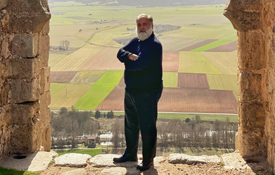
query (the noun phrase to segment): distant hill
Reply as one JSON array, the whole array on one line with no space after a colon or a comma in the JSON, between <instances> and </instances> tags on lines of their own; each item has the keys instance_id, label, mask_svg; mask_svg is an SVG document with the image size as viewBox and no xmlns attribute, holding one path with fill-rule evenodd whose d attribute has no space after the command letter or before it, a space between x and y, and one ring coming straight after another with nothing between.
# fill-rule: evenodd
<instances>
[{"instance_id":1,"label":"distant hill","mask_svg":"<svg viewBox=\"0 0 275 175\"><path fill-rule=\"evenodd\" d=\"M111 4L114 5L122 5L141 6L184 6L203 5L209 5L222 4L226 4L228 0L149 0L151 1L145 0L116 0L117 3ZM83 2L81 3L88 4L94 2L98 2L101 4L110 3L108 2L112 2L115 0L73 0L77 2ZM70 1L68 0L49 0L49 3L54 2L59 2Z\"/></svg>"}]
</instances>

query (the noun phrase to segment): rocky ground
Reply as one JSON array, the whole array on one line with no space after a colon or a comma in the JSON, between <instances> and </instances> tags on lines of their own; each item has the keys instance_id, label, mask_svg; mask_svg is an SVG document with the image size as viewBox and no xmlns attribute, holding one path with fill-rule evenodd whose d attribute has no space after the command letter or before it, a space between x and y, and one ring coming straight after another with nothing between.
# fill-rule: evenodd
<instances>
[{"instance_id":1,"label":"rocky ground","mask_svg":"<svg viewBox=\"0 0 275 175\"><path fill-rule=\"evenodd\" d=\"M127 175L125 174L134 175L180 175L178 174L185 175L219 175L223 174L228 175L240 175L263 174L273 174L269 170L265 163L247 163L242 159L238 153L232 153L226 154L220 157L216 156L190 156L182 154L172 154L168 157L159 157L155 158L154 162L155 166L144 172L139 172L135 167L141 160L137 163L114 164L111 159L120 155L111 154L99 155L89 159L87 165L80 165L84 163L72 157L65 157L65 155L60 159L56 159L55 164L50 165L41 175ZM68 159L74 159L75 161L74 165L69 163ZM78 167L71 167L69 166L80 166ZM78 159L80 157L77 155Z\"/></svg>"}]
</instances>

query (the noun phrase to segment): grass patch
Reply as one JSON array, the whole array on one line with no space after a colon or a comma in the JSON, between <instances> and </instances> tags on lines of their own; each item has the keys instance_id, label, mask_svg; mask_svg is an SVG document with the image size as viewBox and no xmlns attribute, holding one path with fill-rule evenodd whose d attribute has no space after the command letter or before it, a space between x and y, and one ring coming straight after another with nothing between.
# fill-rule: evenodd
<instances>
[{"instance_id":1,"label":"grass patch","mask_svg":"<svg viewBox=\"0 0 275 175\"><path fill-rule=\"evenodd\" d=\"M95 110L98 105L104 100L115 87L116 86L117 86L123 75L123 72L121 71L107 71L87 92L80 100L75 103L75 108L81 110Z\"/></svg>"},{"instance_id":2,"label":"grass patch","mask_svg":"<svg viewBox=\"0 0 275 175\"><path fill-rule=\"evenodd\" d=\"M190 73L196 73L213 74L221 74L223 73L219 70L199 52L180 52L179 61L179 72Z\"/></svg>"},{"instance_id":3,"label":"grass patch","mask_svg":"<svg viewBox=\"0 0 275 175\"><path fill-rule=\"evenodd\" d=\"M185 120L187 118L193 119L196 115L199 115L201 119L201 120L210 121L220 120L221 121L226 121L227 117L229 117L230 122L238 122L238 115L229 115L211 114L184 114L166 113L158 113L158 118L167 119L176 119Z\"/></svg>"},{"instance_id":4,"label":"grass patch","mask_svg":"<svg viewBox=\"0 0 275 175\"><path fill-rule=\"evenodd\" d=\"M236 92L237 92L237 75L212 75L208 74L207 77L208 82L210 87L210 89L215 90L230 90Z\"/></svg>"},{"instance_id":5,"label":"grass patch","mask_svg":"<svg viewBox=\"0 0 275 175\"><path fill-rule=\"evenodd\" d=\"M42 173L41 171L34 172L24 171L19 171L15 170L7 169L0 167L0 175L38 175Z\"/></svg>"},{"instance_id":6,"label":"grass patch","mask_svg":"<svg viewBox=\"0 0 275 175\"><path fill-rule=\"evenodd\" d=\"M224 45L235 41L236 40L224 40L220 39L222 40L218 40L203 46L195 49L191 51L196 52L202 52L208 50Z\"/></svg>"},{"instance_id":7,"label":"grass patch","mask_svg":"<svg viewBox=\"0 0 275 175\"><path fill-rule=\"evenodd\" d=\"M55 152L57 152L59 156L69 153L77 153L84 154L88 154L92 156L99 155L97 154L102 154L102 149L79 149L81 150L75 149L77 150L55 150Z\"/></svg>"},{"instance_id":8,"label":"grass patch","mask_svg":"<svg viewBox=\"0 0 275 175\"><path fill-rule=\"evenodd\" d=\"M62 89L69 84L63 83L52 83L51 82L50 87L51 96L54 96L56 94Z\"/></svg>"},{"instance_id":9,"label":"grass patch","mask_svg":"<svg viewBox=\"0 0 275 175\"><path fill-rule=\"evenodd\" d=\"M176 72L163 72L163 83L164 87L177 87L178 83L178 73Z\"/></svg>"}]
</instances>

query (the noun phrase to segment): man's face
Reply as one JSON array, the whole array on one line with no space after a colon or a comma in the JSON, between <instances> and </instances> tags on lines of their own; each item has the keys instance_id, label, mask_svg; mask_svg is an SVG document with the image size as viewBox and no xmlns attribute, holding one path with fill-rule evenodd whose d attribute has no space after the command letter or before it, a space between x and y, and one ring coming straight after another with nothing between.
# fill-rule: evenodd
<instances>
[{"instance_id":1,"label":"man's face","mask_svg":"<svg viewBox=\"0 0 275 175\"><path fill-rule=\"evenodd\" d=\"M150 27L151 24L148 19L144 17L145 18L141 18L138 20L137 27L137 28L139 32L143 32L147 31Z\"/></svg>"}]
</instances>

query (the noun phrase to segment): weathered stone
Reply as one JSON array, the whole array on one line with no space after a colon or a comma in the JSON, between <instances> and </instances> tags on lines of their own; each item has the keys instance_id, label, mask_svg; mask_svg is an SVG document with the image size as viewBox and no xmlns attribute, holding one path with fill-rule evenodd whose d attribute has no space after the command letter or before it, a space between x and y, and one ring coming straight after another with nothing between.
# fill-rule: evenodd
<instances>
[{"instance_id":1,"label":"weathered stone","mask_svg":"<svg viewBox=\"0 0 275 175\"><path fill-rule=\"evenodd\" d=\"M122 156L121 155L113 154L101 154L97 155L91 159L90 160L91 165L95 167L136 167L138 164L138 162L131 162L119 163L115 163L113 162L113 158L118 157ZM141 161L142 160L139 160L139 164Z\"/></svg>"},{"instance_id":2,"label":"weathered stone","mask_svg":"<svg viewBox=\"0 0 275 175\"><path fill-rule=\"evenodd\" d=\"M17 153L22 153L20 154L28 153L32 152L32 147L29 146L32 145L32 136L33 138L32 131L32 126L30 125L12 125L7 129L11 131L10 146L10 152Z\"/></svg>"},{"instance_id":3,"label":"weathered stone","mask_svg":"<svg viewBox=\"0 0 275 175\"><path fill-rule=\"evenodd\" d=\"M9 102L10 86L8 82L6 81L0 81L0 107L9 103Z\"/></svg>"},{"instance_id":4,"label":"weathered stone","mask_svg":"<svg viewBox=\"0 0 275 175\"><path fill-rule=\"evenodd\" d=\"M37 76L40 72L40 64L39 59L35 58L36 59L25 59L19 58L17 59L12 59L8 61L7 70L8 68L8 74L9 78L11 78L16 79L14 78L21 79L31 79Z\"/></svg>"},{"instance_id":5,"label":"weathered stone","mask_svg":"<svg viewBox=\"0 0 275 175\"><path fill-rule=\"evenodd\" d=\"M0 52L0 57L3 56L4 58L8 58L11 54L9 48L9 42L8 37L4 37L4 39L2 41L1 48L2 48Z\"/></svg>"},{"instance_id":6,"label":"weathered stone","mask_svg":"<svg viewBox=\"0 0 275 175\"><path fill-rule=\"evenodd\" d=\"M7 6L8 2L8 0L1 0L0 3L0 10L1 10Z\"/></svg>"},{"instance_id":7,"label":"weathered stone","mask_svg":"<svg viewBox=\"0 0 275 175\"><path fill-rule=\"evenodd\" d=\"M43 68L41 69L40 78L40 94L41 94L50 90L50 69L48 66L47 68Z\"/></svg>"},{"instance_id":8,"label":"weathered stone","mask_svg":"<svg viewBox=\"0 0 275 175\"><path fill-rule=\"evenodd\" d=\"M49 51L50 44L50 40L49 35L43 35L39 37L39 38L38 52L39 54L46 53Z\"/></svg>"},{"instance_id":9,"label":"weathered stone","mask_svg":"<svg viewBox=\"0 0 275 175\"><path fill-rule=\"evenodd\" d=\"M82 175L86 173L86 172L85 168L80 168L78 169L77 169L65 172L60 175Z\"/></svg>"},{"instance_id":10,"label":"weathered stone","mask_svg":"<svg viewBox=\"0 0 275 175\"><path fill-rule=\"evenodd\" d=\"M15 2L11 5L6 7L7 11L7 13L11 15L10 16L8 21L8 25L6 26L0 24L0 30L2 27L2 31L3 31L7 32L8 30L12 33L37 33L41 32L44 26L49 20L51 16L47 2L47 0L32 1L18 0L11 0Z\"/></svg>"},{"instance_id":11,"label":"weathered stone","mask_svg":"<svg viewBox=\"0 0 275 175\"><path fill-rule=\"evenodd\" d=\"M48 165L53 159L53 158L56 154L56 153L52 151L50 152L42 152L32 153L21 155L27 157L23 159L16 159L16 157L14 157L19 155L12 155L10 156L6 159L0 161L0 167L6 168L9 169L14 169L20 171L30 171L32 172L37 171L41 171L45 170L48 166Z\"/></svg>"},{"instance_id":12,"label":"weathered stone","mask_svg":"<svg viewBox=\"0 0 275 175\"><path fill-rule=\"evenodd\" d=\"M17 55L21 57L36 57L38 53L38 41L39 37L37 33L33 33L35 34L21 34L15 35L12 41L12 45L11 46L12 50L12 54Z\"/></svg>"},{"instance_id":13,"label":"weathered stone","mask_svg":"<svg viewBox=\"0 0 275 175\"><path fill-rule=\"evenodd\" d=\"M266 68L267 64L267 57L261 53L265 52L264 51L266 46L265 43L265 39L264 41L265 34L261 32L252 31L250 32L240 32L242 31L238 32L239 39L238 40L238 45L244 50L240 50L238 51L240 59L238 59L238 63L239 67L243 70L259 70L263 68Z\"/></svg>"},{"instance_id":14,"label":"weathered stone","mask_svg":"<svg viewBox=\"0 0 275 175\"><path fill-rule=\"evenodd\" d=\"M158 167L162 165L161 164L165 162L165 158L161 156L157 156L159 157L155 157L154 160L154 167Z\"/></svg>"},{"instance_id":15,"label":"weathered stone","mask_svg":"<svg viewBox=\"0 0 275 175\"><path fill-rule=\"evenodd\" d=\"M46 22L46 23L43 28L42 31L42 35L48 35L48 34L50 31L50 21Z\"/></svg>"},{"instance_id":16,"label":"weathered stone","mask_svg":"<svg viewBox=\"0 0 275 175\"><path fill-rule=\"evenodd\" d=\"M115 167L111 168L106 168L101 171L101 175L139 175L140 173L140 171L135 168L130 168L118 167Z\"/></svg>"},{"instance_id":17,"label":"weathered stone","mask_svg":"<svg viewBox=\"0 0 275 175\"><path fill-rule=\"evenodd\" d=\"M253 11L257 10L261 10L262 4L261 5L261 0L248 0L244 1L234 0L229 0L226 7L224 8L227 10L238 10L242 11L247 10Z\"/></svg>"},{"instance_id":18,"label":"weathered stone","mask_svg":"<svg viewBox=\"0 0 275 175\"><path fill-rule=\"evenodd\" d=\"M29 103L25 104L15 104L11 105L11 111L10 109L11 117L11 124L18 125L33 125L35 121L39 114L38 113L38 104L36 103Z\"/></svg>"},{"instance_id":19,"label":"weathered stone","mask_svg":"<svg viewBox=\"0 0 275 175\"><path fill-rule=\"evenodd\" d=\"M246 162L239 153L235 152L236 153L230 153L221 155L221 159L223 164L225 165L224 168L227 169L236 169L240 170L244 169L248 169L249 167Z\"/></svg>"},{"instance_id":20,"label":"weathered stone","mask_svg":"<svg viewBox=\"0 0 275 175\"><path fill-rule=\"evenodd\" d=\"M176 164L187 164L192 165L190 164L195 164L202 163L200 164L211 163L215 163L219 164L221 160L220 159L219 157L215 155L216 156L204 156L206 155L200 156L191 156L184 154L170 154L169 157L169 163Z\"/></svg>"},{"instance_id":21,"label":"weathered stone","mask_svg":"<svg viewBox=\"0 0 275 175\"><path fill-rule=\"evenodd\" d=\"M36 78L30 81L24 80L26 79L16 80L12 80L11 83L11 99L12 103L16 103L31 102L38 101L39 99L39 93L40 91L39 80Z\"/></svg>"},{"instance_id":22,"label":"weathered stone","mask_svg":"<svg viewBox=\"0 0 275 175\"><path fill-rule=\"evenodd\" d=\"M93 158L90 155L86 154L71 153L67 153L69 154L66 154L59 156L55 158L55 165L58 166L63 166L78 167L82 167L87 165L87 161L91 158Z\"/></svg>"}]
</instances>

